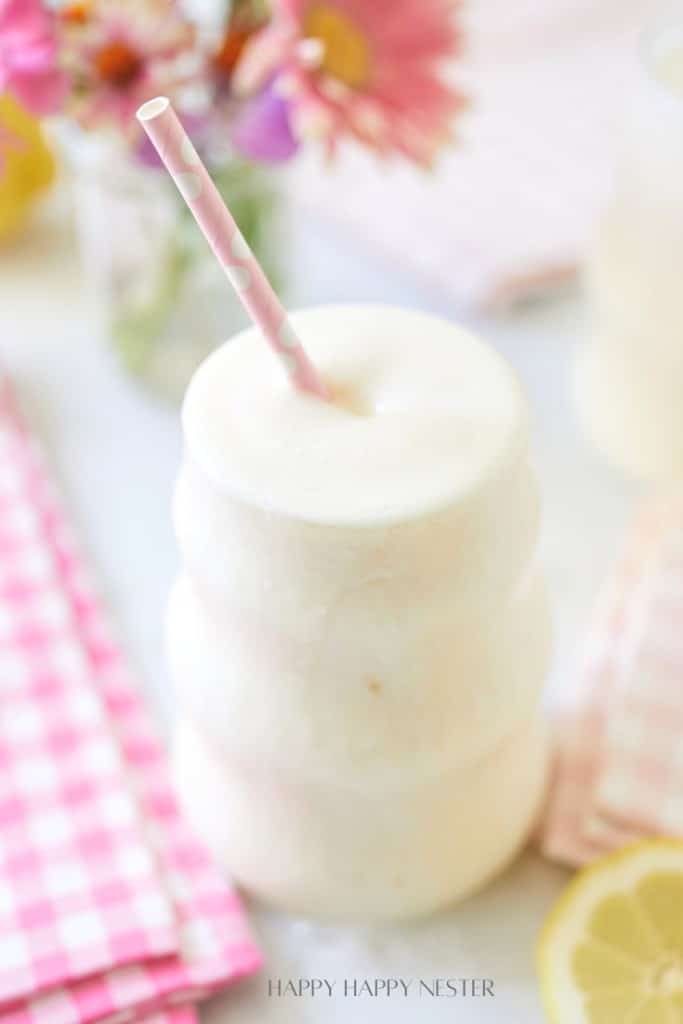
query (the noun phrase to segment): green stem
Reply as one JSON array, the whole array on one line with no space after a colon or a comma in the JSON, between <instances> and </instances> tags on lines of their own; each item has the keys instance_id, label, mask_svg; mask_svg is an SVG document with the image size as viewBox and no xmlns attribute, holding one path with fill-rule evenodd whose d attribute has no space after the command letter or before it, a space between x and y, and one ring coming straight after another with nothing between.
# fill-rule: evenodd
<instances>
[{"instance_id":1,"label":"green stem","mask_svg":"<svg viewBox=\"0 0 683 1024\"><path fill-rule=\"evenodd\" d=\"M182 288L185 277L192 264L191 254L183 243L173 242L155 299L140 309L124 310L112 320L112 332L114 343L126 367L132 372L138 374L143 371L156 344L162 339L169 321L173 314L176 298Z\"/></svg>"},{"instance_id":2,"label":"green stem","mask_svg":"<svg viewBox=\"0 0 683 1024\"><path fill-rule=\"evenodd\" d=\"M184 202L177 196L177 222L169 238L166 264L158 278L153 298L143 304L126 303L124 296L112 316L111 329L113 343L123 363L130 372L139 375L144 373L156 348L162 345L190 271L200 260L213 259ZM228 204L245 238L262 264L274 287L279 288L278 262L272 227L276 197L267 179L259 168L235 161L214 171L213 176L218 188Z\"/></svg>"}]
</instances>

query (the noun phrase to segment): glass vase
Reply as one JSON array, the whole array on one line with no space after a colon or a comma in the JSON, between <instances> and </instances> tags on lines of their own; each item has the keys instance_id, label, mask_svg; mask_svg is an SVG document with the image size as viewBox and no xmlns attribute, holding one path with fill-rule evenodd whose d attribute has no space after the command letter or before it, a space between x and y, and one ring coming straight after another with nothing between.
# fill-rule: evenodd
<instances>
[{"instance_id":1,"label":"glass vase","mask_svg":"<svg viewBox=\"0 0 683 1024\"><path fill-rule=\"evenodd\" d=\"M115 144L96 140L81 146L77 161L77 225L85 276L91 290L100 333L107 339L127 372L167 399L179 401L195 368L213 349L249 323L247 315L167 172L137 164ZM236 159L211 169L211 174L246 239L277 290L282 289L279 199L268 171Z\"/></svg>"}]
</instances>

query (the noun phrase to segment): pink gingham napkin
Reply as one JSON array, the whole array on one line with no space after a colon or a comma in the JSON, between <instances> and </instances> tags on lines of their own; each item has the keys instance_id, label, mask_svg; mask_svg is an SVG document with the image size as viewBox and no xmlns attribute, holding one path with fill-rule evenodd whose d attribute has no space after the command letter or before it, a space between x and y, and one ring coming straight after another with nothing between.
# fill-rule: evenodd
<instances>
[{"instance_id":1,"label":"pink gingham napkin","mask_svg":"<svg viewBox=\"0 0 683 1024\"><path fill-rule=\"evenodd\" d=\"M556 723L558 736L555 776L541 832L541 845L548 857L572 864L583 864L630 841L650 835L683 835L683 570L683 497L653 501L643 510L628 537L625 550L596 610L579 688L572 704L561 710Z\"/></svg>"},{"instance_id":2,"label":"pink gingham napkin","mask_svg":"<svg viewBox=\"0 0 683 1024\"><path fill-rule=\"evenodd\" d=\"M4 1024L82 1024L102 1020L124 1023L157 1013L180 1024L193 1020L192 1003L259 967L260 954L251 941L237 898L184 823L171 789L165 758L91 584L49 478L40 451L23 424L7 384L0 382L0 1013Z\"/></svg>"}]
</instances>

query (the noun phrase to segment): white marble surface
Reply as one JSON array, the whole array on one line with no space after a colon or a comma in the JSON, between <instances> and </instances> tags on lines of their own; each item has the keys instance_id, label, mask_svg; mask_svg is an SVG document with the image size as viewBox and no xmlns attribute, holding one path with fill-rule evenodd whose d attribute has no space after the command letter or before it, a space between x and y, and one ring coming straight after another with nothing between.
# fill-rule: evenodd
<instances>
[{"instance_id":1,"label":"white marble surface","mask_svg":"<svg viewBox=\"0 0 683 1024\"><path fill-rule=\"evenodd\" d=\"M126 380L96 333L70 239L58 220L48 219L11 250L0 252L0 359L12 372L51 451L70 504L130 652L141 671L153 707L167 727L171 710L161 648L162 608L177 560L169 519L169 500L181 444L177 414ZM529 853L496 884L448 914L408 927L367 931L340 930L293 921L254 909L255 926L269 958L264 974L213 1002L205 1014L212 1024L300 1024L306 1022L456 1021L466 1024L503 1020L536 1024L542 1020L533 967L533 942L541 922L567 875ZM536 458L545 496L545 525L542 553L556 605L557 653L553 687L571 687L573 667L593 595L608 566L636 494L583 443L575 423L569 390L572 351L585 326L581 299L575 296L503 317L472 320L472 325L514 363L530 394L536 421ZM322 225L309 222L295 233L294 297L298 304L336 300L378 300L451 313L443 298L427 295L387 266ZM386 978L486 977L494 980L495 998L419 998L415 980L407 996L343 997L343 979ZM269 997L268 979L312 976L337 981L334 997Z\"/></svg>"}]
</instances>

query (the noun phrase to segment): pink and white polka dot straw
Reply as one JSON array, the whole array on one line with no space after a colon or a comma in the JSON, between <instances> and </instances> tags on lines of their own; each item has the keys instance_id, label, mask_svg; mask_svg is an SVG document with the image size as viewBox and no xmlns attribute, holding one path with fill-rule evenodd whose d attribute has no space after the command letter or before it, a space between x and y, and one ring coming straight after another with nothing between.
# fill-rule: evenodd
<instances>
[{"instance_id":1,"label":"pink and white polka dot straw","mask_svg":"<svg viewBox=\"0 0 683 1024\"><path fill-rule=\"evenodd\" d=\"M137 112L137 117L156 149L248 312L284 365L291 380L297 388L323 398L328 397L325 386L306 353L293 329L286 312L241 233L166 97L158 97L143 104Z\"/></svg>"}]
</instances>

